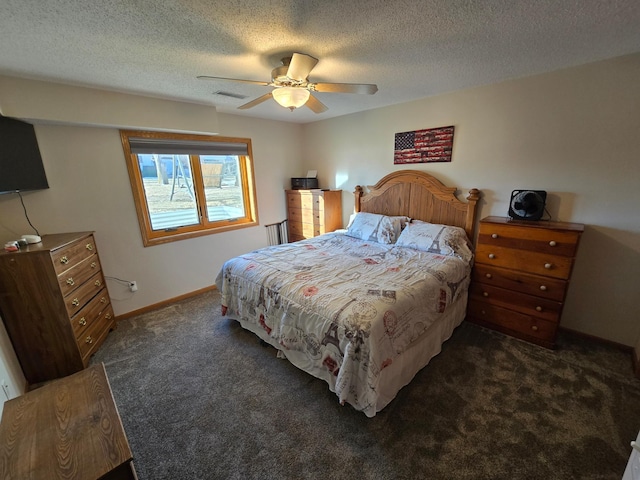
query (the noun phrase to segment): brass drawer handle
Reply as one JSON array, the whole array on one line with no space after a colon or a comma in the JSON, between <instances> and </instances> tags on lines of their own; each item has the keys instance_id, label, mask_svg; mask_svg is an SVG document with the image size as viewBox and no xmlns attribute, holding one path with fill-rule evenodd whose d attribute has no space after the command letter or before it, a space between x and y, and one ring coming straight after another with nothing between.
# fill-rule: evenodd
<instances>
[{"instance_id":1,"label":"brass drawer handle","mask_svg":"<svg viewBox=\"0 0 640 480\"><path fill-rule=\"evenodd\" d=\"M96 268L97 264L96 262L92 262L90 265L91 268L94 269Z\"/></svg>"},{"instance_id":2,"label":"brass drawer handle","mask_svg":"<svg viewBox=\"0 0 640 480\"><path fill-rule=\"evenodd\" d=\"M542 291L546 291L547 290L547 286L543 285L542 285L538 288Z\"/></svg>"},{"instance_id":3,"label":"brass drawer handle","mask_svg":"<svg viewBox=\"0 0 640 480\"><path fill-rule=\"evenodd\" d=\"M69 277L66 281L67 284L71 286L73 286L75 283L72 277Z\"/></svg>"},{"instance_id":4,"label":"brass drawer handle","mask_svg":"<svg viewBox=\"0 0 640 480\"><path fill-rule=\"evenodd\" d=\"M112 317L110 313L107 313L105 316L106 319L110 320Z\"/></svg>"},{"instance_id":5,"label":"brass drawer handle","mask_svg":"<svg viewBox=\"0 0 640 480\"><path fill-rule=\"evenodd\" d=\"M83 318L80 318L78 322L80 324L78 325L85 326L87 323L85 317L81 317Z\"/></svg>"},{"instance_id":6,"label":"brass drawer handle","mask_svg":"<svg viewBox=\"0 0 640 480\"><path fill-rule=\"evenodd\" d=\"M491 238L496 239L499 237L498 234L495 233L491 235Z\"/></svg>"},{"instance_id":7,"label":"brass drawer handle","mask_svg":"<svg viewBox=\"0 0 640 480\"><path fill-rule=\"evenodd\" d=\"M100 302L104 304L104 303L108 302L107 301L105 297L101 297Z\"/></svg>"},{"instance_id":8,"label":"brass drawer handle","mask_svg":"<svg viewBox=\"0 0 640 480\"><path fill-rule=\"evenodd\" d=\"M87 336L85 340L85 343L90 344L94 343L93 342L93 340L91 336Z\"/></svg>"},{"instance_id":9,"label":"brass drawer handle","mask_svg":"<svg viewBox=\"0 0 640 480\"><path fill-rule=\"evenodd\" d=\"M543 311L543 308L540 306L536 306L535 309L536 311L541 312Z\"/></svg>"},{"instance_id":10,"label":"brass drawer handle","mask_svg":"<svg viewBox=\"0 0 640 480\"><path fill-rule=\"evenodd\" d=\"M485 292L482 293L482 294L484 297L488 297L489 295L489 293L485 291Z\"/></svg>"},{"instance_id":11,"label":"brass drawer handle","mask_svg":"<svg viewBox=\"0 0 640 480\"><path fill-rule=\"evenodd\" d=\"M60 263L65 264L67 264L69 261L67 257L68 256L64 256L60 258Z\"/></svg>"},{"instance_id":12,"label":"brass drawer handle","mask_svg":"<svg viewBox=\"0 0 640 480\"><path fill-rule=\"evenodd\" d=\"M78 307L80 303L78 299L78 298L74 298L71 303L72 305L77 307L77 305Z\"/></svg>"},{"instance_id":13,"label":"brass drawer handle","mask_svg":"<svg viewBox=\"0 0 640 480\"><path fill-rule=\"evenodd\" d=\"M532 325L531 328L532 330L537 332L539 329L537 325Z\"/></svg>"},{"instance_id":14,"label":"brass drawer handle","mask_svg":"<svg viewBox=\"0 0 640 480\"><path fill-rule=\"evenodd\" d=\"M490 279L492 278L492 274L488 273L484 275L486 276L486 278Z\"/></svg>"},{"instance_id":15,"label":"brass drawer handle","mask_svg":"<svg viewBox=\"0 0 640 480\"><path fill-rule=\"evenodd\" d=\"M89 244L86 244L86 248L88 251L92 251L94 247L93 246L91 243L87 243Z\"/></svg>"},{"instance_id":16,"label":"brass drawer handle","mask_svg":"<svg viewBox=\"0 0 640 480\"><path fill-rule=\"evenodd\" d=\"M491 259L495 259L495 254L492 253L488 255L488 258Z\"/></svg>"},{"instance_id":17,"label":"brass drawer handle","mask_svg":"<svg viewBox=\"0 0 640 480\"><path fill-rule=\"evenodd\" d=\"M554 241L550 241L549 244L552 247L554 247L558 244Z\"/></svg>"},{"instance_id":18,"label":"brass drawer handle","mask_svg":"<svg viewBox=\"0 0 640 480\"><path fill-rule=\"evenodd\" d=\"M545 269L551 269L553 265L550 263L545 263L544 266Z\"/></svg>"},{"instance_id":19,"label":"brass drawer handle","mask_svg":"<svg viewBox=\"0 0 640 480\"><path fill-rule=\"evenodd\" d=\"M95 284L95 286L99 287L101 286L101 282L100 280L96 280L94 284Z\"/></svg>"}]
</instances>

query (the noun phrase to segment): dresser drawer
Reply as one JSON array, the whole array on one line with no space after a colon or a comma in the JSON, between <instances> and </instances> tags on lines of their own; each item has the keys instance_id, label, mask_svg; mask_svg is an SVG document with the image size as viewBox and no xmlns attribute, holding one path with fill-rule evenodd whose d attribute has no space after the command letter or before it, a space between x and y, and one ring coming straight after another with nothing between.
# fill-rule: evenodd
<instances>
[{"instance_id":1,"label":"dresser drawer","mask_svg":"<svg viewBox=\"0 0 640 480\"><path fill-rule=\"evenodd\" d=\"M307 223L315 225L324 225L324 216L318 212L310 209L291 208L289 209L288 218L289 222L293 223L297 222L302 223Z\"/></svg>"},{"instance_id":2,"label":"dresser drawer","mask_svg":"<svg viewBox=\"0 0 640 480\"><path fill-rule=\"evenodd\" d=\"M287 193L287 202L288 208L296 208L313 210L317 211L321 210L323 199L322 195L314 195L310 193Z\"/></svg>"},{"instance_id":3,"label":"dresser drawer","mask_svg":"<svg viewBox=\"0 0 640 480\"><path fill-rule=\"evenodd\" d=\"M517 337L522 338L529 339L548 347L552 346L555 338L557 327L556 323L547 321L539 318L519 313L475 299L470 299L468 311L471 321L483 325L508 333L515 333Z\"/></svg>"},{"instance_id":4,"label":"dresser drawer","mask_svg":"<svg viewBox=\"0 0 640 480\"><path fill-rule=\"evenodd\" d=\"M476 262L483 264L512 269L516 269L525 272L563 279L568 279L570 275L573 262L571 257L560 256L515 249L483 244L479 244L476 249Z\"/></svg>"},{"instance_id":5,"label":"dresser drawer","mask_svg":"<svg viewBox=\"0 0 640 480\"><path fill-rule=\"evenodd\" d=\"M529 250L547 254L571 257L575 255L581 232L556 230L513 225L504 225L489 223L480 223L479 243L487 245L499 246L521 250Z\"/></svg>"},{"instance_id":6,"label":"dresser drawer","mask_svg":"<svg viewBox=\"0 0 640 480\"><path fill-rule=\"evenodd\" d=\"M85 305L95 296L101 292L101 297L105 299L103 303L109 303L109 296L104 285L104 280L101 272L99 272L94 275L86 282L69 295L63 298L70 318L79 313Z\"/></svg>"},{"instance_id":7,"label":"dresser drawer","mask_svg":"<svg viewBox=\"0 0 640 480\"><path fill-rule=\"evenodd\" d=\"M101 271L101 267L98 256L95 254L90 255L90 256L63 273L58 275L58 281L63 295L67 295L76 289L97 272Z\"/></svg>"},{"instance_id":8,"label":"dresser drawer","mask_svg":"<svg viewBox=\"0 0 640 480\"><path fill-rule=\"evenodd\" d=\"M110 305L96 320L92 326L83 333L82 337L78 339L78 345L83 362L86 365L90 356L96 351L103 342L109 332L113 327L113 312Z\"/></svg>"},{"instance_id":9,"label":"dresser drawer","mask_svg":"<svg viewBox=\"0 0 640 480\"><path fill-rule=\"evenodd\" d=\"M96 251L93 235L88 236L68 246L52 252L52 259L55 270L58 275L74 266L97 252Z\"/></svg>"},{"instance_id":10,"label":"dresser drawer","mask_svg":"<svg viewBox=\"0 0 640 480\"><path fill-rule=\"evenodd\" d=\"M291 233L289 235L289 242L294 242L304 240L307 238L303 236Z\"/></svg>"},{"instance_id":11,"label":"dresser drawer","mask_svg":"<svg viewBox=\"0 0 640 480\"><path fill-rule=\"evenodd\" d=\"M76 339L80 339L86 330L89 329L106 310L112 308L109 302L109 298L103 295L96 295L72 318L70 319ZM109 317L113 318L112 312Z\"/></svg>"},{"instance_id":12,"label":"dresser drawer","mask_svg":"<svg viewBox=\"0 0 640 480\"><path fill-rule=\"evenodd\" d=\"M476 263L473 270L473 282L483 283L528 294L561 302L564 300L567 284L566 280L525 273L520 271L488 266L480 263Z\"/></svg>"},{"instance_id":13,"label":"dresser drawer","mask_svg":"<svg viewBox=\"0 0 640 480\"><path fill-rule=\"evenodd\" d=\"M324 227L319 225L315 225L308 223L301 223L297 222L295 223L291 222L293 223L289 223L289 227L290 237L294 237L311 238L320 235L324 233Z\"/></svg>"},{"instance_id":14,"label":"dresser drawer","mask_svg":"<svg viewBox=\"0 0 640 480\"><path fill-rule=\"evenodd\" d=\"M470 290L472 298L479 299L488 303L519 312L524 314L533 316L557 323L559 319L562 309L562 303L518 292L508 290L490 285L479 283L473 283Z\"/></svg>"}]
</instances>

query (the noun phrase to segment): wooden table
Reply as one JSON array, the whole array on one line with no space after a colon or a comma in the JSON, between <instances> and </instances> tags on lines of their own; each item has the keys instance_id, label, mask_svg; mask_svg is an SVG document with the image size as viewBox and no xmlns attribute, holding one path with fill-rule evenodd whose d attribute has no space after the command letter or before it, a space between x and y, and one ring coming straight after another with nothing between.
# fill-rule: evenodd
<instances>
[{"instance_id":1,"label":"wooden table","mask_svg":"<svg viewBox=\"0 0 640 480\"><path fill-rule=\"evenodd\" d=\"M133 456L117 410L103 364L99 364L48 384L5 403L0 426L0 479L33 480L69 479L80 480L115 479L137 479L132 460Z\"/></svg>"}]
</instances>

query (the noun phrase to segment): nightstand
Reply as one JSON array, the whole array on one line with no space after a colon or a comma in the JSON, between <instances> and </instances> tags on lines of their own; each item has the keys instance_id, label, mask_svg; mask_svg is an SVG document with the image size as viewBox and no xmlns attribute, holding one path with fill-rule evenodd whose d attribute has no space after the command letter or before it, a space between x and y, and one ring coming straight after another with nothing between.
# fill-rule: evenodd
<instances>
[{"instance_id":1,"label":"nightstand","mask_svg":"<svg viewBox=\"0 0 640 480\"><path fill-rule=\"evenodd\" d=\"M118 480L138 480L132 460L133 456L117 409L103 364L97 364L72 375L51 382L5 403L0 426L0 457L3 463L2 478L41 480L49 479Z\"/></svg>"}]
</instances>

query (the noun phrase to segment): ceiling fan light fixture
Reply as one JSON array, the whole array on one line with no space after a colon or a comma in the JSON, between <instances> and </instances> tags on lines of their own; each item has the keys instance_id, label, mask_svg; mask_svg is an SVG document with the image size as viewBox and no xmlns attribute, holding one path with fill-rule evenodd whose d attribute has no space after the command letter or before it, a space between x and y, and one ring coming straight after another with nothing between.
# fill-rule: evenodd
<instances>
[{"instance_id":1,"label":"ceiling fan light fixture","mask_svg":"<svg viewBox=\"0 0 640 480\"><path fill-rule=\"evenodd\" d=\"M285 87L276 88L272 91L272 95L275 101L283 107L288 108L292 111L296 108L303 106L308 100L310 96L309 90L297 87Z\"/></svg>"},{"instance_id":2,"label":"ceiling fan light fixture","mask_svg":"<svg viewBox=\"0 0 640 480\"><path fill-rule=\"evenodd\" d=\"M199 76L197 78L218 81L231 81L274 88L269 92L236 108L243 110L252 108L272 98L280 105L291 110L305 106L318 115L327 110L327 106L323 104L309 92L334 93L373 94L379 90L375 84L328 83L315 83L309 81L309 75L317 63L318 59L306 54L295 52L291 56L282 59L282 65L272 69L270 82L209 76Z\"/></svg>"}]
</instances>

